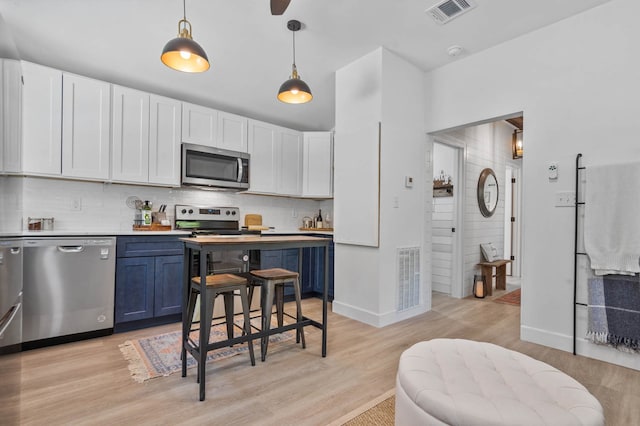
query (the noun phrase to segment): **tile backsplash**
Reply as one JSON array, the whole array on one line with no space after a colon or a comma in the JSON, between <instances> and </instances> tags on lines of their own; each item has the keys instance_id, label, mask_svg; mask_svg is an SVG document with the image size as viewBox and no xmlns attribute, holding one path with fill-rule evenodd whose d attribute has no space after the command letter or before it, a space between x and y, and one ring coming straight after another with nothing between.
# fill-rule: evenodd
<instances>
[{"instance_id":1,"label":"tile backsplash","mask_svg":"<svg viewBox=\"0 0 640 426\"><path fill-rule=\"evenodd\" d=\"M135 197L152 202L154 212L162 204L167 204L167 218L173 222L175 214L175 204L184 204L240 207L241 225L244 224L244 216L248 213L262 214L264 226L272 226L282 230L293 230L301 227L303 216L314 216L321 208L324 216L332 216L333 200L313 200L204 190L185 188L167 188L27 177L21 178L13 177L2 185L3 217L5 200L15 204L21 212L8 219L7 227L19 227L8 231L27 230L27 217L55 217L55 230L62 231L103 231L114 232L131 230L135 214L135 210L127 206L127 198ZM22 223L16 225L19 216Z\"/></svg>"}]
</instances>

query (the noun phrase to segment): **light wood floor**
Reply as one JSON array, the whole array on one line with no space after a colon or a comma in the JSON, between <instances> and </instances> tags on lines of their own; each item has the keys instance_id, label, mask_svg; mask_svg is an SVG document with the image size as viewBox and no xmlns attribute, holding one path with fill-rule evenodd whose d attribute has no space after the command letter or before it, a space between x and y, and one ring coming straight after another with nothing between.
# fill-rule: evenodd
<instances>
[{"instance_id":1,"label":"light wood floor","mask_svg":"<svg viewBox=\"0 0 640 426\"><path fill-rule=\"evenodd\" d=\"M247 355L240 355L209 364L207 372L207 400L198 402L198 390L193 369L185 379L179 373L140 384L133 381L118 347L125 340L178 329L177 325L165 326L25 352L1 358L0 387L2 394L0 423L6 422L12 412L20 424L75 424L114 424L325 425L394 387L397 364L401 352L416 342L438 337L463 338L492 342L524 353L555 366L583 383L603 404L608 425L640 425L640 372L585 358L519 340L519 307L471 298L459 300L435 294L432 312L380 329L333 314L329 318L328 356L320 357L320 331L308 328L306 351L293 342L270 352L266 362L251 367ZM306 299L303 308L309 316L319 315L320 303L317 299ZM20 366L21 378L10 377L11 366Z\"/></svg>"}]
</instances>

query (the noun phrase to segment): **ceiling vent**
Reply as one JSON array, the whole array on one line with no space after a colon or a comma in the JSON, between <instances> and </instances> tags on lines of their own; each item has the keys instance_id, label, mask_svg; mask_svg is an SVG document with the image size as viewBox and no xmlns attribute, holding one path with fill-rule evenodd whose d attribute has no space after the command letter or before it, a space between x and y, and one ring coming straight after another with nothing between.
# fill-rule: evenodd
<instances>
[{"instance_id":1,"label":"ceiling vent","mask_svg":"<svg viewBox=\"0 0 640 426\"><path fill-rule=\"evenodd\" d=\"M476 4L471 0L444 0L424 11L427 13L439 24L444 24L476 7Z\"/></svg>"}]
</instances>

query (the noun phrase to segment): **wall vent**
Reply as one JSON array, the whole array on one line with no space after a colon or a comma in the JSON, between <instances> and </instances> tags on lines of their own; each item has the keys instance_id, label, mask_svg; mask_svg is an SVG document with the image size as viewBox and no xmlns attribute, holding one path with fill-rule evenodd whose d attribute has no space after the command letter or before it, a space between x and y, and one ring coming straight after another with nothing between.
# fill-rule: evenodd
<instances>
[{"instance_id":1,"label":"wall vent","mask_svg":"<svg viewBox=\"0 0 640 426\"><path fill-rule=\"evenodd\" d=\"M424 11L428 14L439 24L444 24L455 18L476 7L475 1L470 0L444 0Z\"/></svg>"},{"instance_id":2,"label":"wall vent","mask_svg":"<svg viewBox=\"0 0 640 426\"><path fill-rule=\"evenodd\" d=\"M398 312L420 305L420 247L411 247L409 248L401 248L397 249L398 295L398 301L397 306Z\"/></svg>"}]
</instances>

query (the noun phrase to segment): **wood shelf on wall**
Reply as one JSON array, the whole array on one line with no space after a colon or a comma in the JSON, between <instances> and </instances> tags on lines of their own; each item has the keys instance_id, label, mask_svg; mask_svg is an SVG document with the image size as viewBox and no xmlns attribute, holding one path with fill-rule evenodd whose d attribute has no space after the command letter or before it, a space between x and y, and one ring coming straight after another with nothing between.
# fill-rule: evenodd
<instances>
[{"instance_id":1,"label":"wood shelf on wall","mask_svg":"<svg viewBox=\"0 0 640 426\"><path fill-rule=\"evenodd\" d=\"M441 182L443 181L434 180L433 189L433 197L444 197L453 196L453 184L445 184Z\"/></svg>"}]
</instances>

